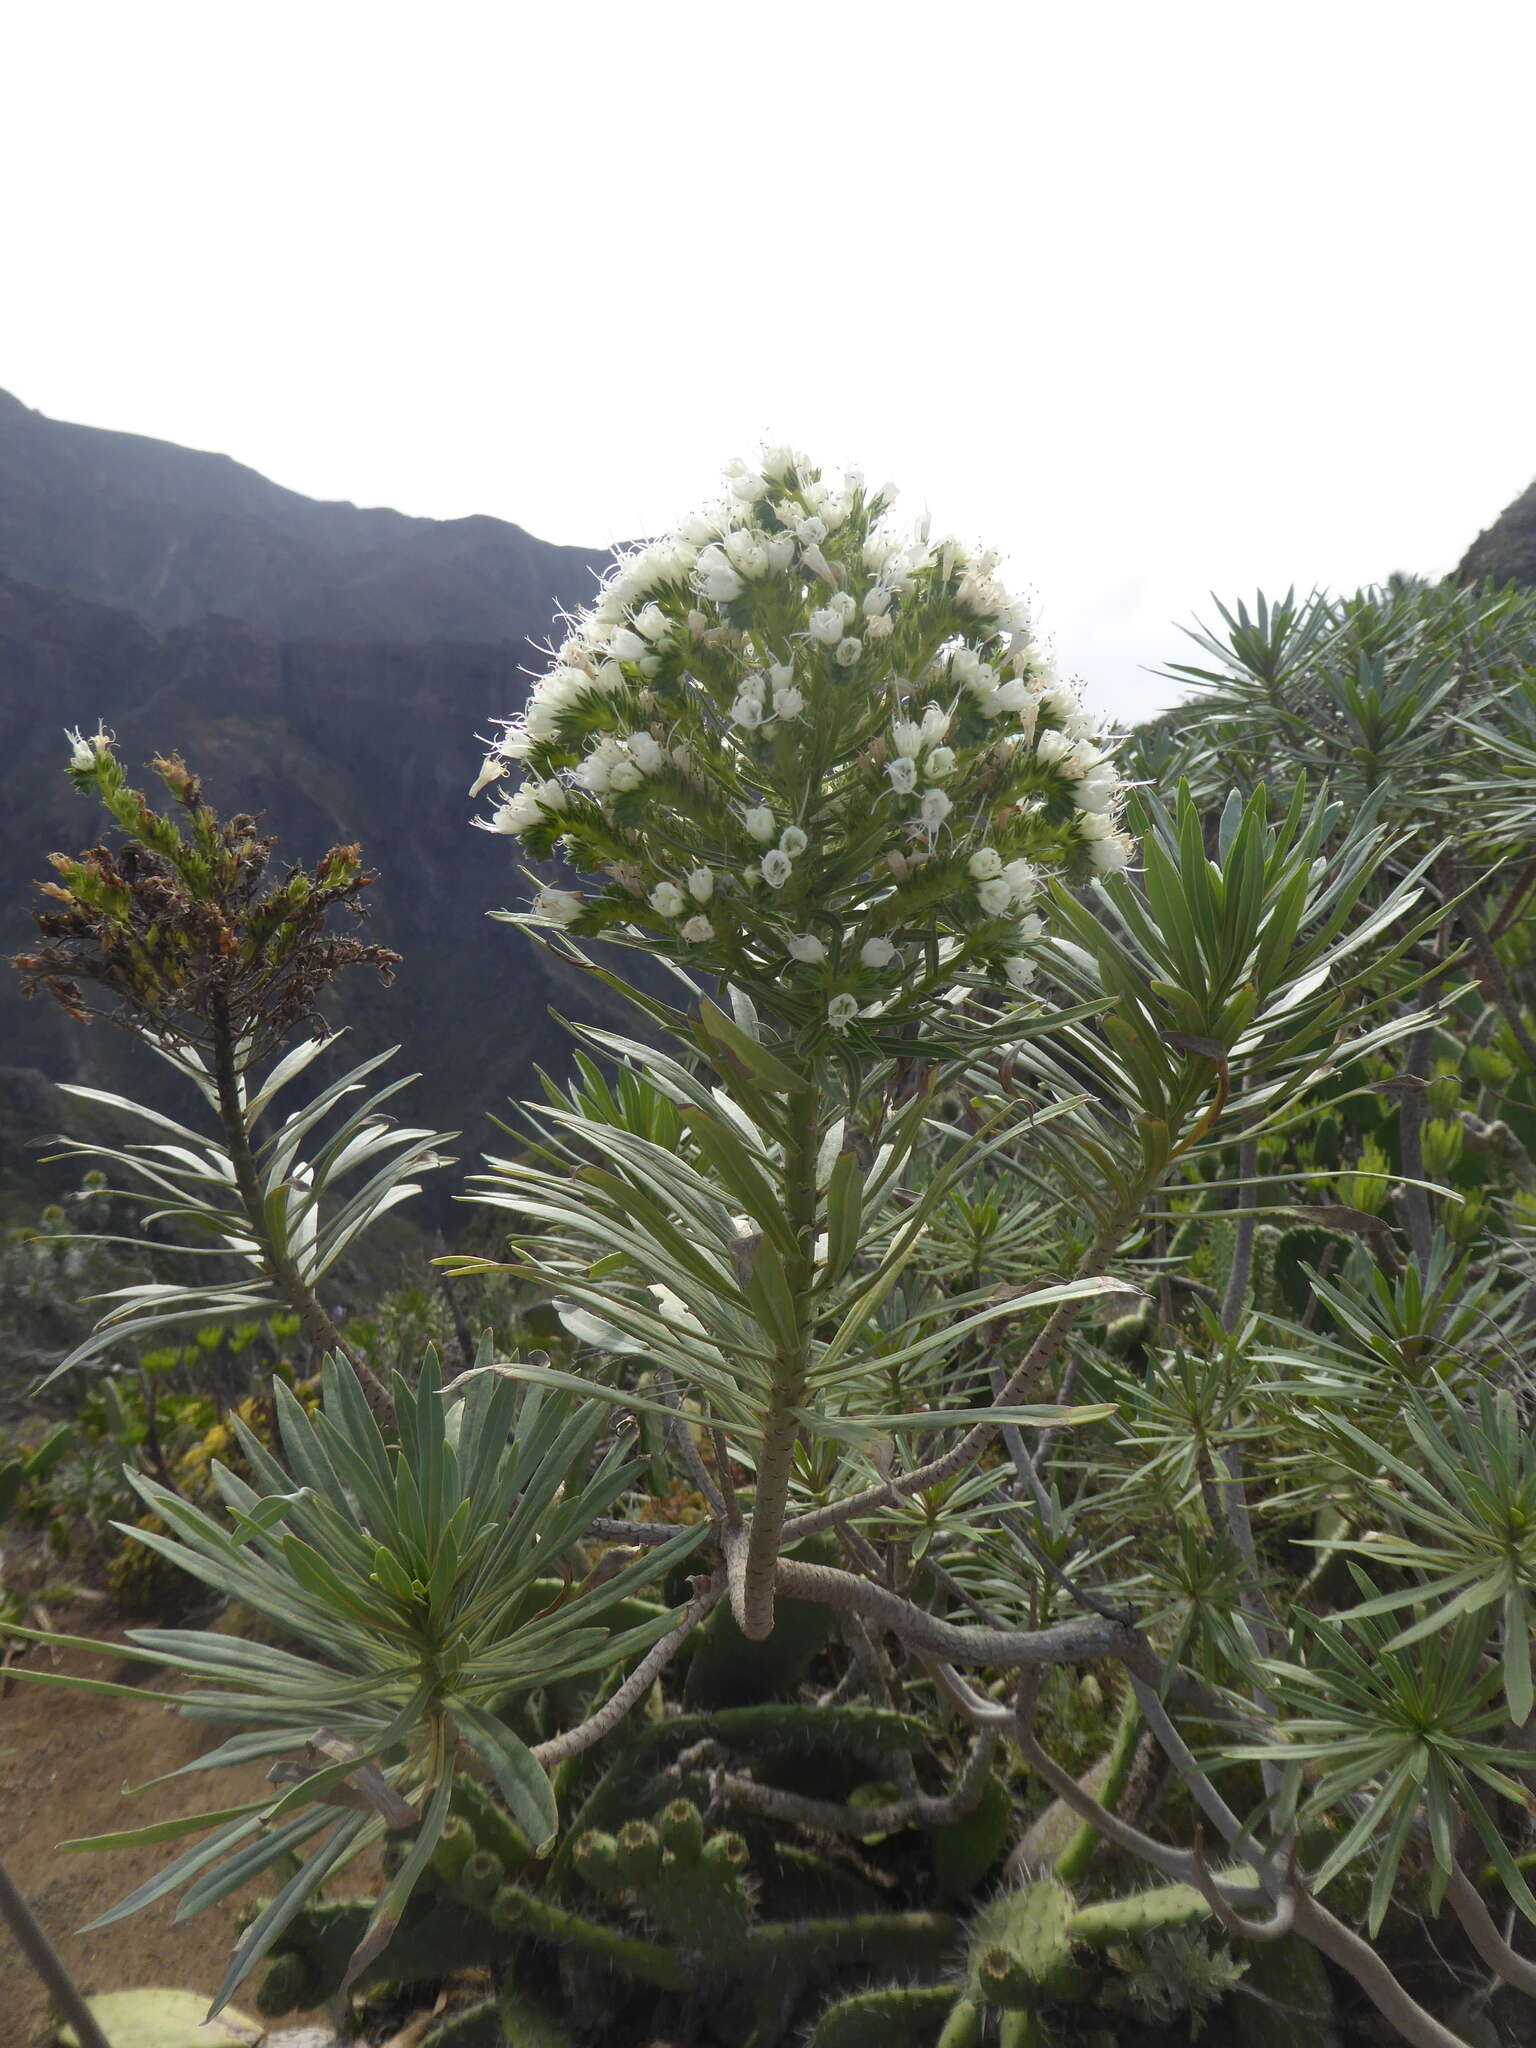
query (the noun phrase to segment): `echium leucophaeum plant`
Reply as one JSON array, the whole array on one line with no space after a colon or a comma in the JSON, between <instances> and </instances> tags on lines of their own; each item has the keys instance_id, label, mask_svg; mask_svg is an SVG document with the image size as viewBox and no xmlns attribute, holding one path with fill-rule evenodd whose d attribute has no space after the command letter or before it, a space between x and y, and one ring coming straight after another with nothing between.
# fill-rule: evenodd
<instances>
[{"instance_id":1,"label":"echium leucophaeum plant","mask_svg":"<svg viewBox=\"0 0 1536 2048\"><path fill-rule=\"evenodd\" d=\"M981 1293L935 1308L894 1293L938 1183L919 1196L901 1184L926 1114L920 1088L898 1115L899 1073L999 1034L1020 1036L1046 878L1084 879L1124 869L1132 847L1118 825L1119 782L1075 689L1055 677L989 555L887 524L892 492L849 474L836 489L800 453L772 447L757 468L730 464L724 502L622 560L487 755L471 795L491 789L496 808L478 823L581 872L583 887L540 887L528 913L501 913L577 957L587 936L637 945L726 992L734 1017L698 989L686 1015L639 999L715 1072L585 1033L631 1069L618 1097L597 1081L539 1113L544 1163L497 1161L486 1199L535 1221L522 1257L577 1314L576 1331L650 1361L665 1405L688 1387L716 1458L714 1480L695 1462L719 1518L735 1613L750 1636L766 1635L796 1459L822 1437L846 1443L905 1387L931 1408L935 1367L999 1309ZM751 1522L741 1516L723 1448L754 1469ZM880 1416L881 1426L936 1418Z\"/></svg>"},{"instance_id":2,"label":"echium leucophaeum plant","mask_svg":"<svg viewBox=\"0 0 1536 2048\"><path fill-rule=\"evenodd\" d=\"M793 1029L845 1032L860 1014L888 1018L954 983L1027 984L1042 871L1119 872L1131 849L1115 818L1119 783L1074 688L1055 677L1031 634L1028 613L997 580L994 557L889 526L890 486L870 493L855 473L835 492L801 454L773 447L756 470L731 464L726 503L623 559L487 756L473 794L490 785L499 801L484 825L599 878L594 891L540 890L533 917L582 935L631 936L748 990Z\"/></svg>"}]
</instances>

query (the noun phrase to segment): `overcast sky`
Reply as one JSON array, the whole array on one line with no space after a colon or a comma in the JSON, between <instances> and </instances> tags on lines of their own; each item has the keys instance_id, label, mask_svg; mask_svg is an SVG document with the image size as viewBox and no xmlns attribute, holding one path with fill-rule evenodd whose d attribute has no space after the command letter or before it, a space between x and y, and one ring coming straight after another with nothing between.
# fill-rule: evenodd
<instances>
[{"instance_id":1,"label":"overcast sky","mask_svg":"<svg viewBox=\"0 0 1536 2048\"><path fill-rule=\"evenodd\" d=\"M1004 550L1063 663L1123 720L1175 694L1143 671L1179 654L1178 622L1220 595L1446 569L1536 471L1536 270L1531 260L1536 9L1529 0L1220 0L1098 0L641 3L162 0L19 0L7 14L0 384L48 414L224 451L303 492L444 517L493 512L552 539L593 544L661 529L712 491L721 461L771 434L903 485L903 510Z\"/></svg>"}]
</instances>

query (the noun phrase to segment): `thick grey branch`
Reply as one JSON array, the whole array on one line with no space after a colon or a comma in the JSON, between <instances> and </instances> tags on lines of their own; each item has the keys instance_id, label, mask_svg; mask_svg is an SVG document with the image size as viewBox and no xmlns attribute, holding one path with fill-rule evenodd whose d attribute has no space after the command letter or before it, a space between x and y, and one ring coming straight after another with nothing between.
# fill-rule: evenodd
<instances>
[{"instance_id":1,"label":"thick grey branch","mask_svg":"<svg viewBox=\"0 0 1536 2048\"><path fill-rule=\"evenodd\" d=\"M640 1701L718 1600L723 1590L723 1574L717 1573L695 1596L677 1626L659 1639L629 1676L593 1714L574 1727L534 1747L532 1753L546 1769L588 1749L603 1738Z\"/></svg>"},{"instance_id":2,"label":"thick grey branch","mask_svg":"<svg viewBox=\"0 0 1536 2048\"><path fill-rule=\"evenodd\" d=\"M1476 1888L1458 1866L1453 1866L1446 1890L1446 1901L1461 1923L1470 1943L1486 1966L1507 1985L1536 1999L1536 1963L1520 1955L1503 1937Z\"/></svg>"},{"instance_id":3,"label":"thick grey branch","mask_svg":"<svg viewBox=\"0 0 1536 2048\"><path fill-rule=\"evenodd\" d=\"M986 1782L997 1734L987 1729L978 1737L954 1790L943 1797L918 1794L895 1802L864 1808L847 1807L758 1784L752 1780L726 1775L716 1781L717 1794L725 1803L823 1832L862 1836L892 1833L911 1826L934 1827L951 1825L974 1808Z\"/></svg>"}]
</instances>

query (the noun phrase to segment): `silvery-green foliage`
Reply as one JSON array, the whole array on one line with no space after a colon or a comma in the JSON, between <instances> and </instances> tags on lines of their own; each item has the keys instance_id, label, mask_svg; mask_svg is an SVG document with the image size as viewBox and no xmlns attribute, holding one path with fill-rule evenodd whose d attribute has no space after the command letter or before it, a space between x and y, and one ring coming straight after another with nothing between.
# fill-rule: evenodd
<instances>
[{"instance_id":1,"label":"silvery-green foliage","mask_svg":"<svg viewBox=\"0 0 1536 2048\"><path fill-rule=\"evenodd\" d=\"M624 1442L598 1448L607 1410L564 1392L521 1387L484 1364L446 1391L430 1352L415 1386L394 1383L394 1442L380 1430L348 1365L327 1361L321 1407L311 1416L280 1382L274 1386L281 1459L235 1420L251 1482L214 1465L223 1515L206 1512L144 1476L131 1481L162 1526L125 1526L125 1533L280 1631L282 1646L204 1630L133 1629L127 1655L184 1680L177 1704L183 1717L237 1731L171 1776L272 1760L274 1791L236 1806L122 1831L74 1846L102 1848L201 1838L95 1924L104 1926L180 1889L180 1919L214 1904L270 1870L280 1873L279 1889L240 1940L214 2004L222 2004L333 1872L394 1830L410 1831L409 1850L383 1893L353 1961L353 1975L384 1948L437 1844L464 1748L498 1790L535 1853L551 1845L559 1820L546 1771L508 1717L531 1690L626 1664L673 1623L663 1606L637 1625L611 1627L612 1613L696 1548L705 1530L690 1528L621 1571L554 1598L569 1549L636 1477Z\"/></svg>"},{"instance_id":2,"label":"silvery-green foliage","mask_svg":"<svg viewBox=\"0 0 1536 2048\"><path fill-rule=\"evenodd\" d=\"M451 1134L396 1123L384 1108L415 1076L372 1084L398 1047L375 1055L336 1077L283 1115L273 1111L275 1102L341 1035L305 1039L261 1076L237 1074L239 1112L259 1188L263 1239L258 1239L238 1181L228 1132L215 1137L130 1098L78 1084L61 1084L64 1092L147 1131L142 1141L117 1144L62 1138L63 1155L105 1163L123 1177L115 1192L141 1209L144 1236L91 1237L88 1241L128 1247L150 1259L158 1272L189 1271L187 1280L164 1277L112 1290L98 1299L111 1303L88 1336L56 1366L50 1378L160 1328L217 1322L289 1306L270 1257L274 1249L311 1292L366 1231L399 1204L420 1193L420 1176L452 1163L440 1150ZM197 1052L183 1046L167 1057L204 1098L213 1122L219 1115L218 1092Z\"/></svg>"}]
</instances>

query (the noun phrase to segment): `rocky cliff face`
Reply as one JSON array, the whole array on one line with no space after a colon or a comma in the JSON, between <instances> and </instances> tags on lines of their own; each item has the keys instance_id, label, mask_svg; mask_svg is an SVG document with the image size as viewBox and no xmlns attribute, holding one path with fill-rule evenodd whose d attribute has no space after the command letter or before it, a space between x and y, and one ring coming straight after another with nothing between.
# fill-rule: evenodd
<instances>
[{"instance_id":1,"label":"rocky cliff face","mask_svg":"<svg viewBox=\"0 0 1536 2048\"><path fill-rule=\"evenodd\" d=\"M1472 544L1456 570L1457 580L1463 583L1488 580L1500 585L1511 582L1527 587L1536 587L1536 482L1532 483Z\"/></svg>"},{"instance_id":2,"label":"rocky cliff face","mask_svg":"<svg viewBox=\"0 0 1536 2048\"><path fill-rule=\"evenodd\" d=\"M473 734L519 703L554 613L587 597L603 556L546 544L491 518L441 523L305 500L226 460L138 438L61 425L0 398L0 952L9 955L28 939L32 888L53 848L75 849L96 837L97 823L61 773L64 725L107 723L132 767L178 746L222 809L257 809L291 855L311 860L336 840L360 840L379 875L371 934L405 956L393 991L355 981L340 999L352 1058L400 1040L424 1079L406 1100L411 1118L465 1131L471 1156L486 1139L485 1115L526 1090L531 1063L560 1058L561 1039L546 1010L591 1008L591 994L561 981L545 958L484 913L522 893L506 841L469 829L466 789L477 761ZM8 976L0 980L0 1064L165 1096L158 1066L124 1033L71 1025L52 1005L21 1003Z\"/></svg>"}]
</instances>

